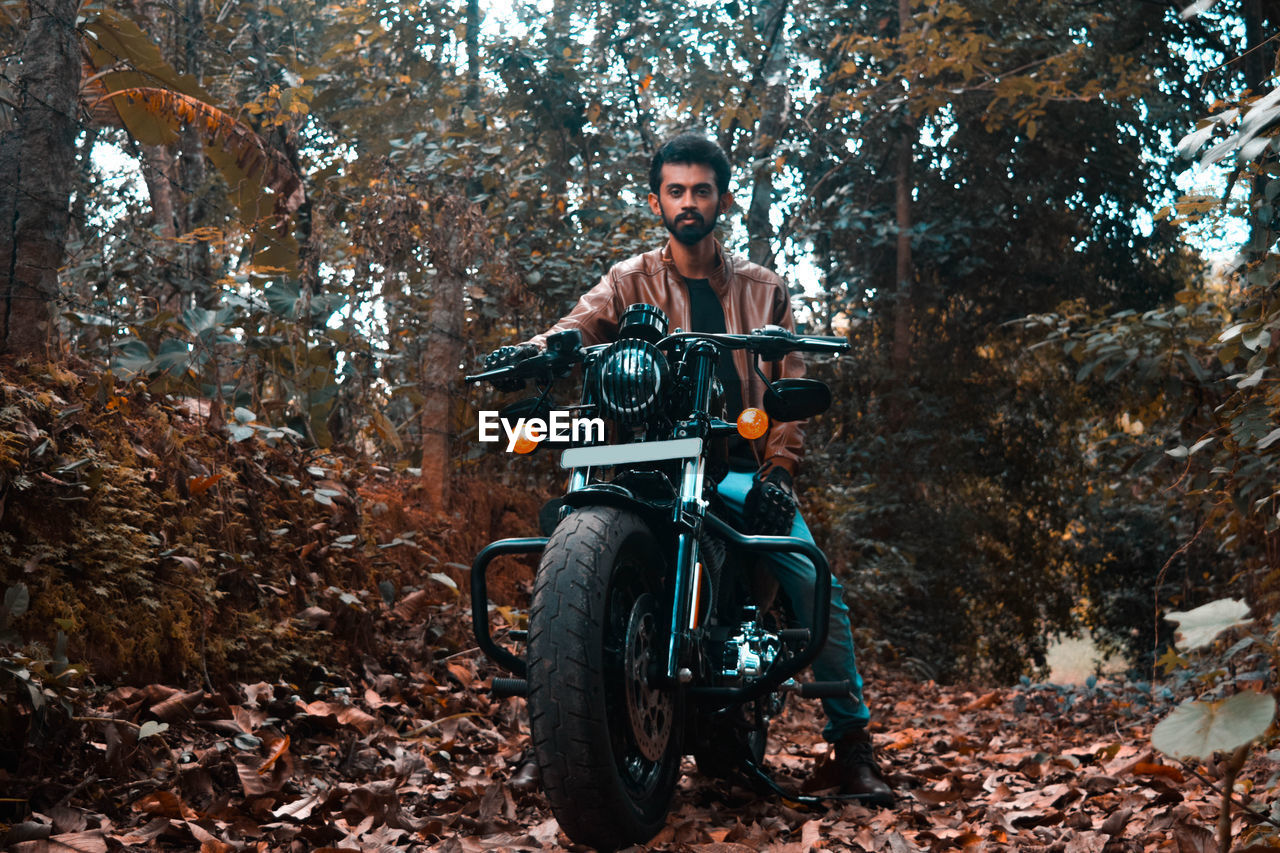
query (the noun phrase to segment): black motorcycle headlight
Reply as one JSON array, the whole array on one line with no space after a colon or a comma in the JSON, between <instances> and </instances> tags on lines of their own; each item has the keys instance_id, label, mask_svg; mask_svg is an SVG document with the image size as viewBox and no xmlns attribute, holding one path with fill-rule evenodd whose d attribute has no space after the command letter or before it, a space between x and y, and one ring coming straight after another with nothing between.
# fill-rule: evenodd
<instances>
[{"instance_id":1,"label":"black motorcycle headlight","mask_svg":"<svg viewBox=\"0 0 1280 853\"><path fill-rule=\"evenodd\" d=\"M599 398L604 414L627 426L636 426L648 421L658 410L668 390L670 373L666 359L656 347L645 341L633 338L618 341L608 348L598 364L600 388Z\"/></svg>"}]
</instances>

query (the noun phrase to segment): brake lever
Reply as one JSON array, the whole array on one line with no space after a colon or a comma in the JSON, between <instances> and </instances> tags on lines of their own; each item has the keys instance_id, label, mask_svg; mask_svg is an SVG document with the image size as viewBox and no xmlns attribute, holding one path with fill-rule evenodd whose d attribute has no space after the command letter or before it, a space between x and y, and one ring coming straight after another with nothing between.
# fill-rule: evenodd
<instances>
[{"instance_id":1,"label":"brake lever","mask_svg":"<svg viewBox=\"0 0 1280 853\"><path fill-rule=\"evenodd\" d=\"M479 382L512 379L518 379L523 380L544 378L549 376L551 372L547 353L542 353L513 364L505 365L476 374L464 376L464 382L468 384L474 384Z\"/></svg>"},{"instance_id":2,"label":"brake lever","mask_svg":"<svg viewBox=\"0 0 1280 853\"><path fill-rule=\"evenodd\" d=\"M757 344L753 341L749 348L753 351L763 360L767 362L775 362L780 360L793 350L796 337L793 333L783 327L775 325L767 325L753 330L750 334L753 339L761 339L761 343Z\"/></svg>"},{"instance_id":3,"label":"brake lever","mask_svg":"<svg viewBox=\"0 0 1280 853\"><path fill-rule=\"evenodd\" d=\"M464 383L471 384L486 381L509 379L530 380L546 382L566 375L574 365L583 359L583 353L580 347L576 349L567 349L548 350L511 365L506 365L482 372L478 374L464 376Z\"/></svg>"}]
</instances>

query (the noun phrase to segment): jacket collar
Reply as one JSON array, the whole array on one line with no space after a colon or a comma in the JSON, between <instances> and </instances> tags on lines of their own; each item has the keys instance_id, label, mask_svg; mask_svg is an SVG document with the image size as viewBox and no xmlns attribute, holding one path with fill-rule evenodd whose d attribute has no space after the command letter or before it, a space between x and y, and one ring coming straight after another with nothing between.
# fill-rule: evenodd
<instances>
[{"instance_id":1,"label":"jacket collar","mask_svg":"<svg viewBox=\"0 0 1280 853\"><path fill-rule=\"evenodd\" d=\"M719 240L713 237L717 255L721 261L709 278L709 284L717 295L723 298L727 294L733 273L733 259L725 250ZM660 248L660 258L669 275L677 280L683 279L674 263L670 249L670 241L675 238L669 238L667 243Z\"/></svg>"}]
</instances>

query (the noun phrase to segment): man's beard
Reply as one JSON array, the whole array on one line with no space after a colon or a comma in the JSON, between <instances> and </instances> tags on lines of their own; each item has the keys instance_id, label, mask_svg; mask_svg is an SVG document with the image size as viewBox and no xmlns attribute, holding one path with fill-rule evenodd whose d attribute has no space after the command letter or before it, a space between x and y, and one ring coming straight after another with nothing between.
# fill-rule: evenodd
<instances>
[{"instance_id":1,"label":"man's beard","mask_svg":"<svg viewBox=\"0 0 1280 853\"><path fill-rule=\"evenodd\" d=\"M665 226L675 239L685 245L691 246L698 243L714 230L718 216L718 212L708 223L698 212L679 214L675 220L668 217L664 210L663 221Z\"/></svg>"}]
</instances>

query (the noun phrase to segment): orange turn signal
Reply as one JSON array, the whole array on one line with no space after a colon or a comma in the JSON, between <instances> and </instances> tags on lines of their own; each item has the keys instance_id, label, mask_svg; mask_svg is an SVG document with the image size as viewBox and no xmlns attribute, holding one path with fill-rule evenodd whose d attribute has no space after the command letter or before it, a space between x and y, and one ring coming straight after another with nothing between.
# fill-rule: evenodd
<instances>
[{"instance_id":1,"label":"orange turn signal","mask_svg":"<svg viewBox=\"0 0 1280 853\"><path fill-rule=\"evenodd\" d=\"M743 437L749 440L754 440L764 435L768 429L768 417L763 410L756 408L748 408L743 410L737 419L737 431Z\"/></svg>"},{"instance_id":2,"label":"orange turn signal","mask_svg":"<svg viewBox=\"0 0 1280 853\"><path fill-rule=\"evenodd\" d=\"M530 429L526 426L521 431L515 440L512 448L516 454L528 454L532 452L537 448L539 441L532 437Z\"/></svg>"}]
</instances>

